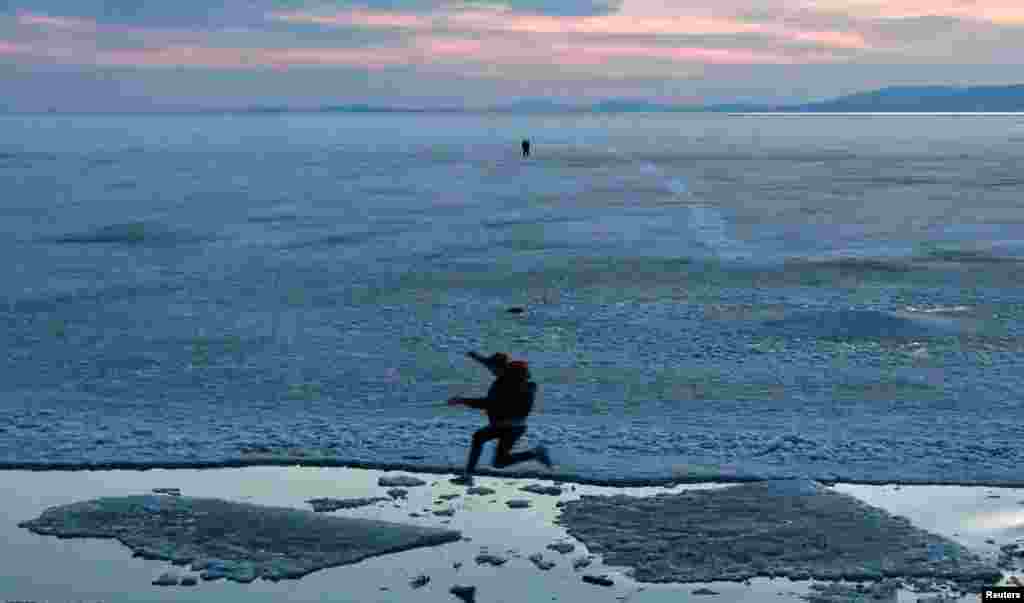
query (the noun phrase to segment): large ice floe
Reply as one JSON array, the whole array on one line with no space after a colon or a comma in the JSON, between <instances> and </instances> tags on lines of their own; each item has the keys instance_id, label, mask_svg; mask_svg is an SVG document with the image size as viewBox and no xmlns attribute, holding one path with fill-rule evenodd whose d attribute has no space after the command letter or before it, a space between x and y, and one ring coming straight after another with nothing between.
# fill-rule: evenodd
<instances>
[{"instance_id":1,"label":"large ice floe","mask_svg":"<svg viewBox=\"0 0 1024 603\"><path fill-rule=\"evenodd\" d=\"M964 583L992 583L1000 578L1000 572L958 543L915 527L908 520L806 480L797 479L745 484L718 489L688 491L645 498L626 496L587 496L564 504L559 522L592 551L602 555L606 565L632 567L635 579L644 582L706 582L725 580L741 581L757 577L788 577L794 580L878 580L894 576L944 579Z\"/></svg>"},{"instance_id":2,"label":"large ice floe","mask_svg":"<svg viewBox=\"0 0 1024 603\"><path fill-rule=\"evenodd\" d=\"M115 538L133 550L136 556L170 561L182 565L188 564L205 579L225 578L239 582L250 582L258 578L269 580L294 579L324 568L355 563L370 557L457 541L462 537L458 531L373 520L327 516L310 511L233 502L218 499L145 495L101 498L46 509L38 518L18 524L36 533L64 537Z\"/></svg>"}]
</instances>

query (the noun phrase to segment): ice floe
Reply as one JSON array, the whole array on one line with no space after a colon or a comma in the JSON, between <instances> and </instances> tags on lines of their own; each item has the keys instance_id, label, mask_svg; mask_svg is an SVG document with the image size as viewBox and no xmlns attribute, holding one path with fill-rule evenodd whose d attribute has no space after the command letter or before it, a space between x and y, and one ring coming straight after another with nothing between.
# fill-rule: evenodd
<instances>
[{"instance_id":1,"label":"ice floe","mask_svg":"<svg viewBox=\"0 0 1024 603\"><path fill-rule=\"evenodd\" d=\"M564 504L559 520L572 536L582 541L592 551L602 552L605 564L633 567L637 580L649 582L708 582L718 580L745 580L760 576L834 580L878 580L891 576L932 577L967 582L998 580L1000 572L958 543L915 527L906 519L804 480L785 480L660 495L642 499L621 495L606 497L587 496Z\"/></svg>"},{"instance_id":2,"label":"ice floe","mask_svg":"<svg viewBox=\"0 0 1024 603\"><path fill-rule=\"evenodd\" d=\"M38 534L88 538L115 538L133 550L137 556L191 564L193 571L201 571L204 580L223 578L240 582L250 582L257 578L274 580L298 578L320 569L354 563L370 557L422 547L439 545L460 540L460 531L407 525L374 520L327 516L306 510L264 506L215 499L145 495L103 498L48 508L38 518L18 524Z\"/></svg>"}]
</instances>

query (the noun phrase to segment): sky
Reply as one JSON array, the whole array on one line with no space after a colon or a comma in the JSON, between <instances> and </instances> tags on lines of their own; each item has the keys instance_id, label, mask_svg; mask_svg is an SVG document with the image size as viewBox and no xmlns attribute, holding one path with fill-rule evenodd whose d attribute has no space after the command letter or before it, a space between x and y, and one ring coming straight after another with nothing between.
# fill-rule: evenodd
<instances>
[{"instance_id":1,"label":"sky","mask_svg":"<svg viewBox=\"0 0 1024 603\"><path fill-rule=\"evenodd\" d=\"M741 0L419 0L234 0L217 5L209 0L0 0L0 108L13 111L58 110L104 111L188 109L282 105L300 107L361 103L416 107L485 107L541 97L579 105L611 97L690 105L723 102L791 102L820 99L893 85L998 85L1024 82L1024 4L1018 0Z\"/></svg>"}]
</instances>

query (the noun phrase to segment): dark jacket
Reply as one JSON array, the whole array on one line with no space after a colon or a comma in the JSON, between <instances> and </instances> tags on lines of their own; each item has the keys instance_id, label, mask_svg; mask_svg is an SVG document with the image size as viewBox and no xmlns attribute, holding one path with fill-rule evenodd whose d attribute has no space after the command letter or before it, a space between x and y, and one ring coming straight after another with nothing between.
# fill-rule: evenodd
<instances>
[{"instance_id":1,"label":"dark jacket","mask_svg":"<svg viewBox=\"0 0 1024 603\"><path fill-rule=\"evenodd\" d=\"M490 387L485 398L466 398L466 405L486 411L491 425L499 425L503 423L524 421L532 410L536 395L537 384L529 380L511 376L505 376L497 378Z\"/></svg>"}]
</instances>

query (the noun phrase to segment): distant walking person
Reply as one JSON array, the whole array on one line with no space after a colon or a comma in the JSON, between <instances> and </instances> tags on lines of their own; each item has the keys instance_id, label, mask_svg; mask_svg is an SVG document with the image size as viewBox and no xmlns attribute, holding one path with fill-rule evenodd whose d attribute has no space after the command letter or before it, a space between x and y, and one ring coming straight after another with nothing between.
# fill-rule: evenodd
<instances>
[{"instance_id":1,"label":"distant walking person","mask_svg":"<svg viewBox=\"0 0 1024 603\"><path fill-rule=\"evenodd\" d=\"M527 138L521 141L522 155L524 158L530 156L530 142Z\"/></svg>"},{"instance_id":2,"label":"distant walking person","mask_svg":"<svg viewBox=\"0 0 1024 603\"><path fill-rule=\"evenodd\" d=\"M531 381L527 363L523 361L509 361L507 354L498 353L485 357L475 352L468 352L467 355L487 367L496 377L485 398L471 398L453 397L447 403L452 406L463 405L487 411L489 425L474 433L470 452L463 476L455 481L468 485L473 483L472 475L480 458L484 444L493 439L498 439L493 467L502 468L534 459L551 469L552 462L545 446L539 446L531 450L514 453L511 448L527 432L526 419L532 410L538 385Z\"/></svg>"}]
</instances>

